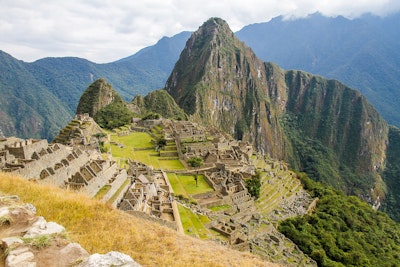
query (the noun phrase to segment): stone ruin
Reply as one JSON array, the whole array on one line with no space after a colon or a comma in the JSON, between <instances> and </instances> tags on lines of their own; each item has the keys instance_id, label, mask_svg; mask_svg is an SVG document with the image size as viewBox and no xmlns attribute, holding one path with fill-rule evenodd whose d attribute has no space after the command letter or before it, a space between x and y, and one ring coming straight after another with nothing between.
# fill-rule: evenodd
<instances>
[{"instance_id":1,"label":"stone ruin","mask_svg":"<svg viewBox=\"0 0 400 267\"><path fill-rule=\"evenodd\" d=\"M213 167L218 163L225 164L226 168L234 169L238 170L242 168L241 172L248 173L248 177L255 174L255 168L251 163L251 157L254 151L252 146L248 142L238 141L224 135L220 132L215 130L202 127L195 123L187 121L181 121L163 120L162 125L164 138L169 141L175 141L179 157L181 160L186 161L190 158L195 157L199 157L203 159L204 165L206 167ZM209 140L210 136L212 140Z\"/></svg>"},{"instance_id":2,"label":"stone ruin","mask_svg":"<svg viewBox=\"0 0 400 267\"><path fill-rule=\"evenodd\" d=\"M86 112L85 114L76 114L73 120L72 120L62 129L60 131L53 141L53 143L58 143L74 147L79 147L83 149L97 149L99 140L94 135L98 133L102 133L102 130L93 119Z\"/></svg>"},{"instance_id":3,"label":"stone ruin","mask_svg":"<svg viewBox=\"0 0 400 267\"><path fill-rule=\"evenodd\" d=\"M82 191L92 197L104 186L108 184L127 179L127 174L125 170L119 168L117 162L110 160L103 160L100 154L95 150L83 150L56 143L54 144L48 144L47 140L35 140L31 139L25 140L12 137L0 140L0 169L5 172L11 172L31 180L47 183L64 188Z\"/></svg>"},{"instance_id":4,"label":"stone ruin","mask_svg":"<svg viewBox=\"0 0 400 267\"><path fill-rule=\"evenodd\" d=\"M82 191L93 196L104 186L110 187L103 200L114 198L112 205L131 214L153 220L183 232L175 198L172 189L164 172L155 170L151 167L134 161L129 161L129 170L120 169L114 161L102 159L96 151L70 147L59 144L47 144L47 140L23 140L15 138L0 139L0 166L3 170L15 172L28 178L40 181L48 181L59 186ZM201 157L204 163L201 169L189 168L188 175L203 174L206 180L215 191L192 196L199 205L192 205L191 209L207 215L211 220L207 227L221 234L224 238L221 242L236 249L251 251L256 247L263 250L271 249L268 243L280 234L260 231L262 225L268 224L257 211L254 205L254 200L248 192L243 180L256 174L256 167L250 163L254 148L247 143L233 140L216 131L212 131L212 139L208 131L190 122L177 122L169 120L158 121L133 126L148 131L145 127L162 124L164 137L170 141L175 140L179 158L184 161L191 157ZM287 172L287 165L282 162L270 161L271 166L262 170L271 173L275 167ZM224 205L230 205L227 209L215 212L211 212L208 207ZM26 177L27 173L35 173L36 176Z\"/></svg>"},{"instance_id":5,"label":"stone ruin","mask_svg":"<svg viewBox=\"0 0 400 267\"><path fill-rule=\"evenodd\" d=\"M112 205L126 211L133 213L140 212L154 218L162 220L166 225L178 230L177 220L179 216L172 189L165 174L160 171L156 171L146 165L135 162L130 162L129 174L125 169L119 168L118 163L109 159L103 159L97 150L84 150L78 147L70 147L58 143L48 144L47 140L21 139L13 137L0 139L0 167L2 171L14 173L23 177L43 183L47 183L64 188L83 192L93 197L104 187L108 187L108 191L102 199L106 201L114 198Z\"/></svg>"},{"instance_id":6,"label":"stone ruin","mask_svg":"<svg viewBox=\"0 0 400 267\"><path fill-rule=\"evenodd\" d=\"M178 225L180 225L179 215L172 188L165 173L162 171L156 170L144 164L134 161L129 161L129 173L131 176L132 182L119 203L117 208L132 214L143 213L153 218L164 220L164 224L174 229L178 229Z\"/></svg>"}]
</instances>

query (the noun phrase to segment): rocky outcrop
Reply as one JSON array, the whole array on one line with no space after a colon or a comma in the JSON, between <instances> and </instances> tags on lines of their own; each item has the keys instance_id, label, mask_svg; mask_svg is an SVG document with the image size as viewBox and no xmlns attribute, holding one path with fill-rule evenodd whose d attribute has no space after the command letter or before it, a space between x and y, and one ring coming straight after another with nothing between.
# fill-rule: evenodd
<instances>
[{"instance_id":1,"label":"rocky outcrop","mask_svg":"<svg viewBox=\"0 0 400 267\"><path fill-rule=\"evenodd\" d=\"M94 82L85 90L80 99L77 107L76 114L81 114L88 113L90 117L94 117L94 116L99 110L117 100L123 101L113 89L111 85L107 83L105 79L101 78Z\"/></svg>"},{"instance_id":2,"label":"rocky outcrop","mask_svg":"<svg viewBox=\"0 0 400 267\"><path fill-rule=\"evenodd\" d=\"M65 238L65 228L54 222L48 222L42 217L37 217L35 207L30 204L20 205L18 196L2 196L0 199L0 230L1 248L6 256L4 266L9 267L19 267L24 266L28 267L45 266L63 267L72 266L86 267L99 266L123 266L136 267L141 266L125 254L117 252L110 252L104 255L98 254L91 255L77 243L72 243Z\"/></svg>"}]
</instances>

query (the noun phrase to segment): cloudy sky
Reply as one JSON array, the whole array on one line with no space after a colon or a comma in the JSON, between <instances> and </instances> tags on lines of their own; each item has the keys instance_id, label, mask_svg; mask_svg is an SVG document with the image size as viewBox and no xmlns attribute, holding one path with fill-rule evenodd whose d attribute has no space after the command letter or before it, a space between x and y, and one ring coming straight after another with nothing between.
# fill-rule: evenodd
<instances>
[{"instance_id":1,"label":"cloudy sky","mask_svg":"<svg viewBox=\"0 0 400 267\"><path fill-rule=\"evenodd\" d=\"M318 11L328 16L334 16L341 15L352 18L367 12L382 16L400 10L400 0L394 0L218 0L67 0L0 0L0 49L19 59L30 62L45 57L55 57L72 56L81 57L99 63L111 62L133 54L143 47L154 45L162 36L172 36L182 31L194 31L205 21L211 17L220 17L227 21L233 31L240 30L243 26L253 23L268 21L272 18L281 15L288 17L302 17Z\"/></svg>"}]
</instances>

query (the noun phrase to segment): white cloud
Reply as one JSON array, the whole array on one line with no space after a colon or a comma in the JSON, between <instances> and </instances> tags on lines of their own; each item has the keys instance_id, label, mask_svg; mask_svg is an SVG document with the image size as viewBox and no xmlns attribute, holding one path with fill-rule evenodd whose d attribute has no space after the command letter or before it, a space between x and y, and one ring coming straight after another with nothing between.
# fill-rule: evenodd
<instances>
[{"instance_id":1,"label":"white cloud","mask_svg":"<svg viewBox=\"0 0 400 267\"><path fill-rule=\"evenodd\" d=\"M117 1L109 0L86 0L82 1L74 0L0 0L0 49L19 59L30 61L49 56L76 56L86 58L95 62L110 62L131 55L141 48L154 44L163 36L171 36L185 30L195 30L210 17L220 17L226 20L234 32L249 23L263 22L280 15L301 17L318 11L328 16L343 15L349 17L356 17L367 12L382 15L400 10L400 1L396 0L280 0L222 0L218 1L200 0L189 1L183 0L147 0L137 1L121 0Z\"/></svg>"}]
</instances>

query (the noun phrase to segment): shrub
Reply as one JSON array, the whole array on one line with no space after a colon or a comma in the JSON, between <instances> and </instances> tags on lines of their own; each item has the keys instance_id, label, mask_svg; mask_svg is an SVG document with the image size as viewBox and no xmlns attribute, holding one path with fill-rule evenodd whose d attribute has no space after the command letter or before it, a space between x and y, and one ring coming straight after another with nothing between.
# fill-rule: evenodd
<instances>
[{"instance_id":1,"label":"shrub","mask_svg":"<svg viewBox=\"0 0 400 267\"><path fill-rule=\"evenodd\" d=\"M187 161L187 163L190 165L188 166L195 167L199 167L201 166L203 162L202 158L198 157L191 157L193 158L189 158Z\"/></svg>"}]
</instances>

